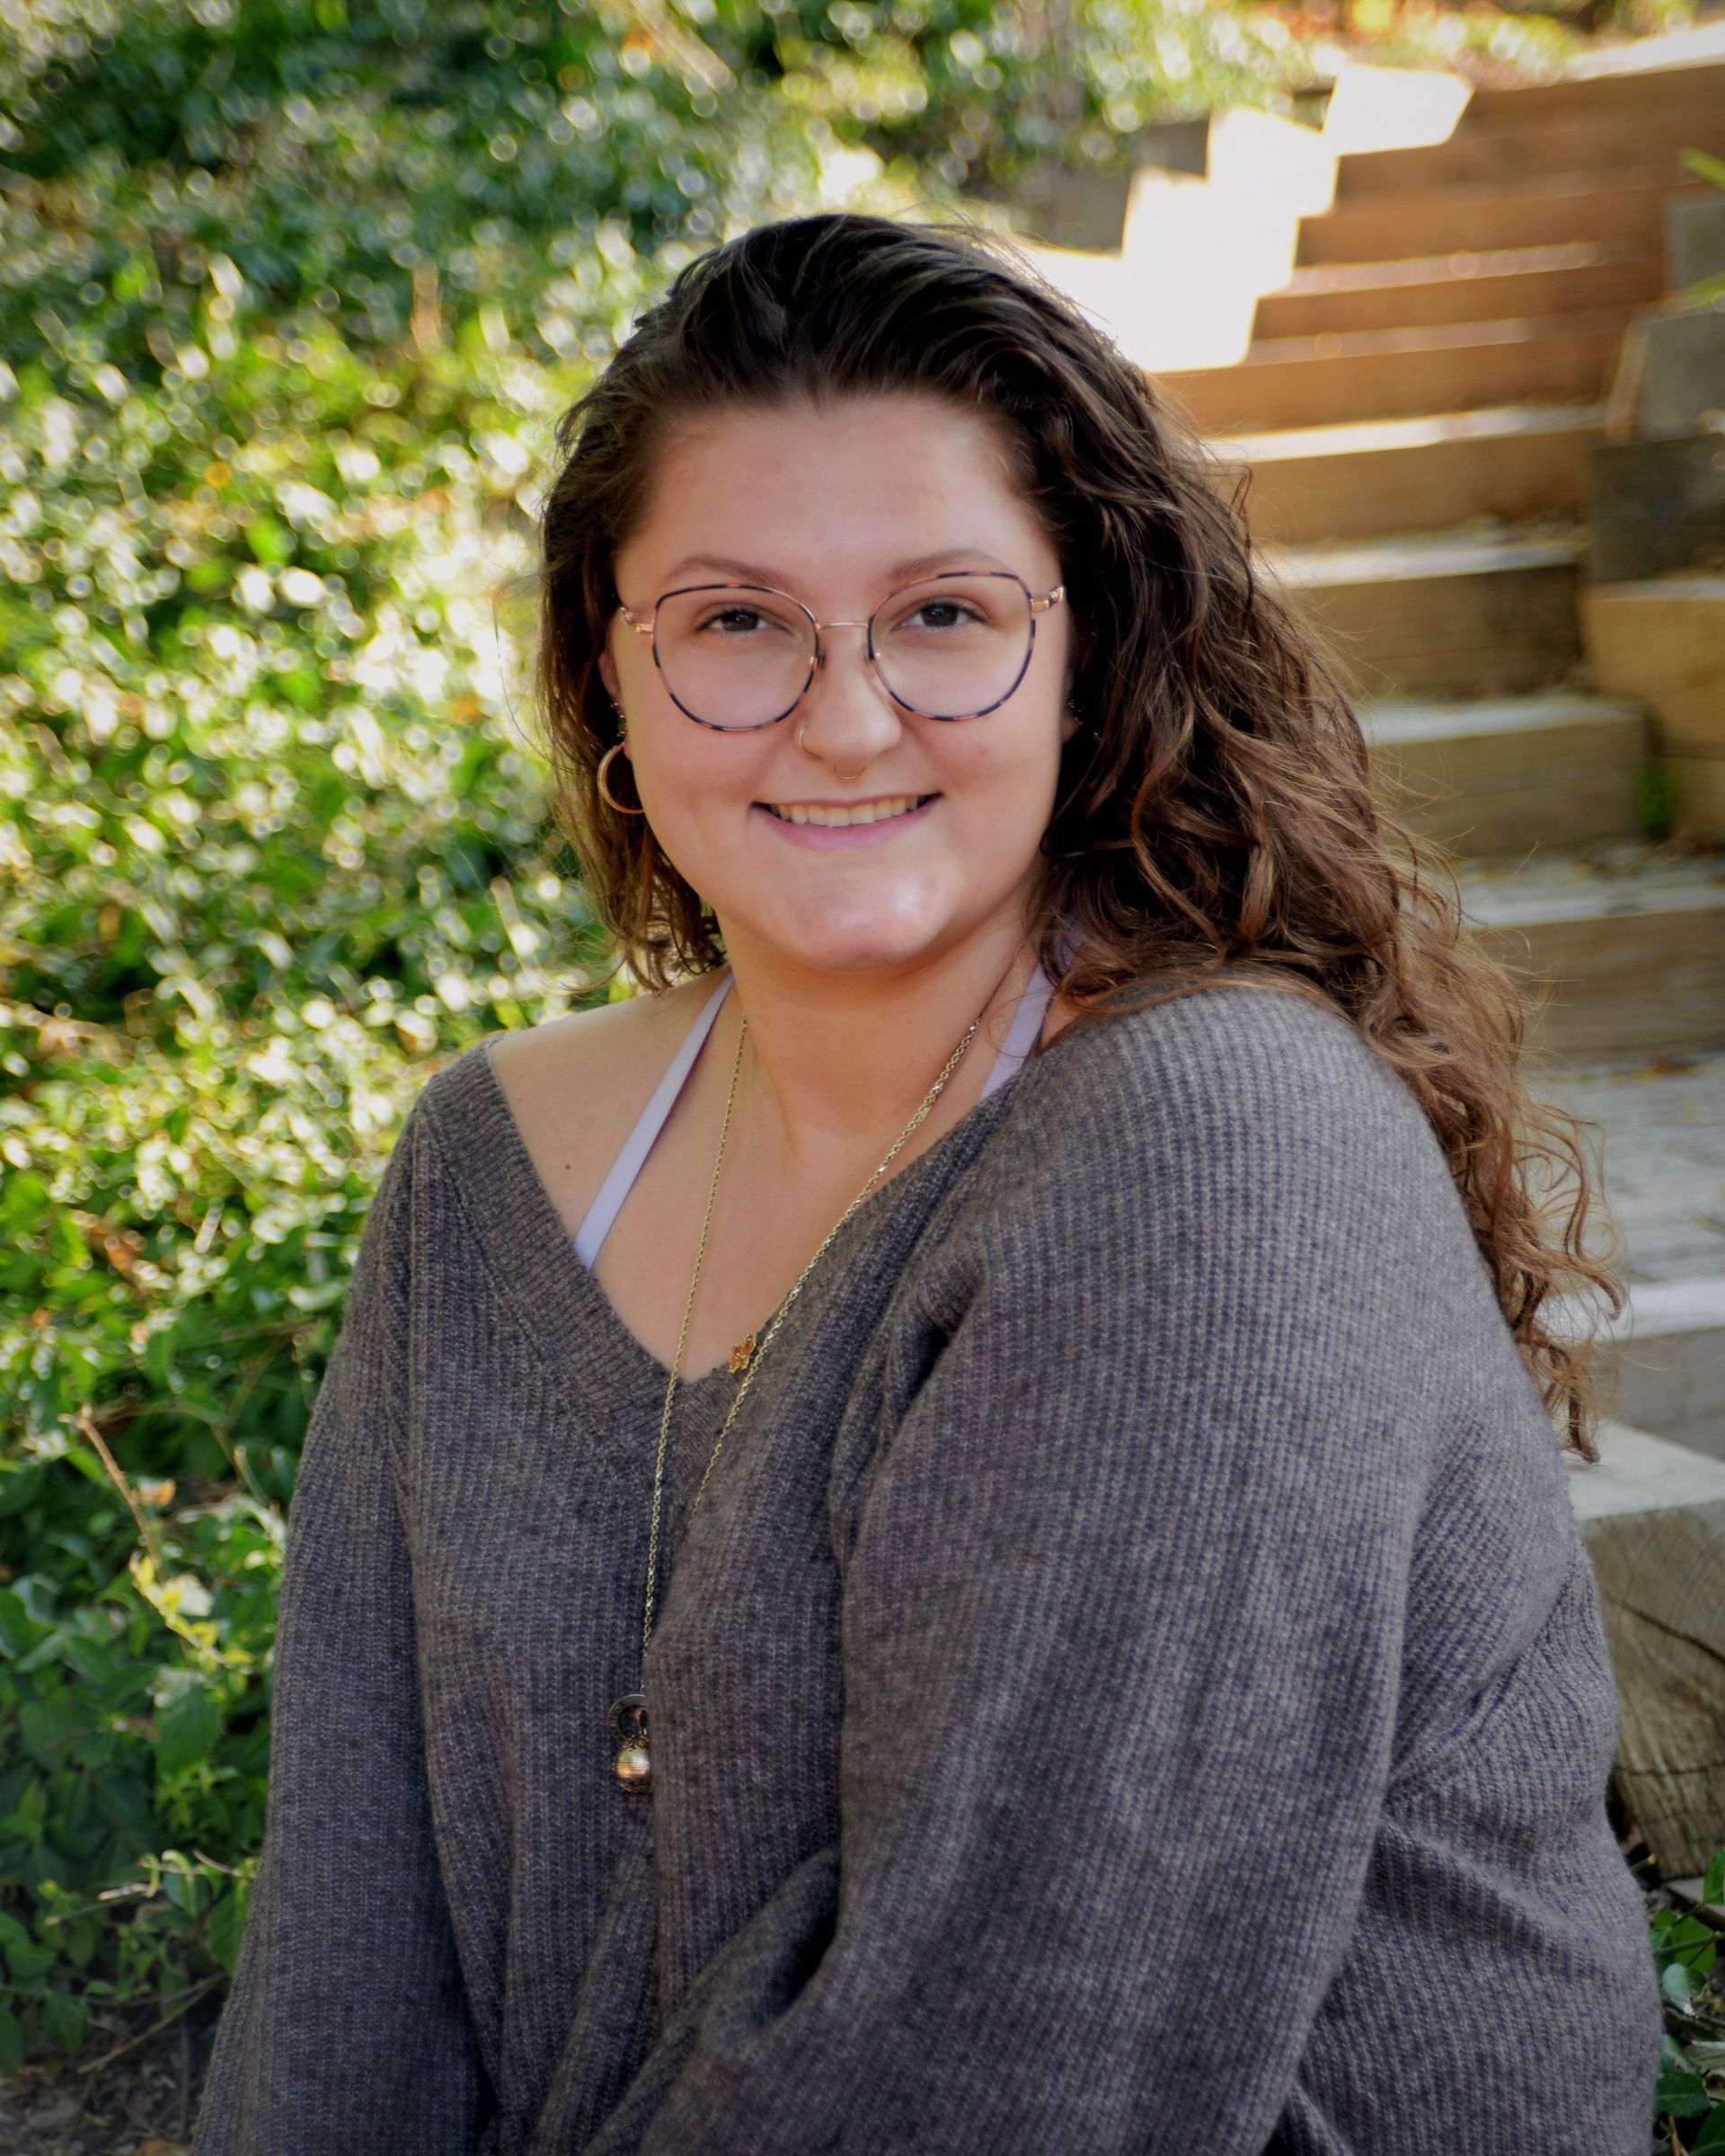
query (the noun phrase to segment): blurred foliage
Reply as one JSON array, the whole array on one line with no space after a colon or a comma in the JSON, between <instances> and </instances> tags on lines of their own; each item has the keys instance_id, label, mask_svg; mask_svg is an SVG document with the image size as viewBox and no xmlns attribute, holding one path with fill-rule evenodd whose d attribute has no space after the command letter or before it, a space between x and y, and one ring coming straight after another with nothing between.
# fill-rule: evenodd
<instances>
[{"instance_id":1,"label":"blurred foliage","mask_svg":"<svg viewBox=\"0 0 1725 2156\"><path fill-rule=\"evenodd\" d=\"M1323 75L1321 19L1169 0L893 1L673 0L0 0L0 2063L110 2046L232 1967L261 1825L274 1615L287 1498L370 1193L408 1103L439 1059L606 990L608 967L544 809L522 712L535 508L556 415L613 349L642 298L706 243L767 217L819 207L941 208L959 188L1003 188L1035 160L1118 161L1146 121L1240 97L1280 103Z\"/></svg>"},{"instance_id":2,"label":"blurred foliage","mask_svg":"<svg viewBox=\"0 0 1725 2156\"><path fill-rule=\"evenodd\" d=\"M1658 2144L1694 2156L1725 2156L1725 1990L1721 1990L1718 1925L1662 1891L1650 1911L1650 1931L1665 2019L1656 2104L1661 2127ZM1694 1893L1697 1906L1715 1913L1725 1899L1725 1849L1715 1853Z\"/></svg>"}]
</instances>

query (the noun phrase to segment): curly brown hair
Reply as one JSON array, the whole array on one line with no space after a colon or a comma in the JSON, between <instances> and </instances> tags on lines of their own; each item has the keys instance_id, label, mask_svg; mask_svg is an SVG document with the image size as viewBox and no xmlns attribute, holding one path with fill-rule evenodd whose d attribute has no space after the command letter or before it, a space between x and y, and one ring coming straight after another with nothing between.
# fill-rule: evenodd
<instances>
[{"instance_id":1,"label":"curly brown hair","mask_svg":"<svg viewBox=\"0 0 1725 2156\"><path fill-rule=\"evenodd\" d=\"M1519 1074L1525 1014L1514 977L1464 934L1459 891L1446 857L1384 809L1371 785L1367 745L1339 671L1266 582L1244 520L1245 491L1174 419L1143 373L1003 242L964 227L839 213L770 223L707 252L683 270L556 429L561 461L544 503L535 690L560 812L598 917L637 978L657 989L723 959L712 912L664 856L645 817L620 816L600 800L596 773L618 729L597 664L617 599L611 564L641 516L666 427L697 411L894 393L942 396L995 421L1060 560L1074 613L1074 702L1086 719L1065 749L1032 929L1041 961L1081 1024L1227 983L1252 982L1314 998L1341 1012L1411 1089L1438 1135L1508 1323L1567 1448L1597 1459L1592 1341L1560 1336L1541 1313L1560 1286L1602 1294L1615 1317L1626 1299L1617 1277L1583 1245L1592 1188L1578 1118L1529 1097Z\"/></svg>"}]
</instances>

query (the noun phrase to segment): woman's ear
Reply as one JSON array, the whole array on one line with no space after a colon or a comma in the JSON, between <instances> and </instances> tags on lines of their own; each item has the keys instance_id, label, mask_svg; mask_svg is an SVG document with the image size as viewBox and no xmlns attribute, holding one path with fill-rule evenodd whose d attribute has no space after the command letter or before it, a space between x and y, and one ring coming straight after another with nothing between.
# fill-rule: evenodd
<instances>
[{"instance_id":1,"label":"woman's ear","mask_svg":"<svg viewBox=\"0 0 1725 2156\"><path fill-rule=\"evenodd\" d=\"M597 660L598 670L605 687L614 704L621 706L621 690L617 671L607 644L601 647Z\"/></svg>"},{"instance_id":2,"label":"woman's ear","mask_svg":"<svg viewBox=\"0 0 1725 2156\"><path fill-rule=\"evenodd\" d=\"M1084 723L1077 700L1076 682L1086 658L1089 641L1088 627L1084 621L1074 614L1069 617L1069 639L1065 668L1061 738L1063 747Z\"/></svg>"},{"instance_id":3,"label":"woman's ear","mask_svg":"<svg viewBox=\"0 0 1725 2156\"><path fill-rule=\"evenodd\" d=\"M1075 650L1067 659L1063 689L1063 710L1061 726L1061 740L1064 747L1084 725L1083 713L1078 702L1076 687L1080 654Z\"/></svg>"}]
</instances>

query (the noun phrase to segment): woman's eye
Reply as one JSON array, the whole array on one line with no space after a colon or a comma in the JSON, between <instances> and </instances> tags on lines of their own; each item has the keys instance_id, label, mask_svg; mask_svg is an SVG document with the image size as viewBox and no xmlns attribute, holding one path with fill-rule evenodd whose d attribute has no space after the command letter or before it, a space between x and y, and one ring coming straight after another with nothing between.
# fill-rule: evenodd
<instances>
[{"instance_id":1,"label":"woman's eye","mask_svg":"<svg viewBox=\"0 0 1725 2156\"><path fill-rule=\"evenodd\" d=\"M970 611L959 602L951 600L938 600L923 603L911 618L913 624L936 629L945 629L960 625L974 618Z\"/></svg>"},{"instance_id":2,"label":"woman's eye","mask_svg":"<svg viewBox=\"0 0 1725 2156\"><path fill-rule=\"evenodd\" d=\"M728 633L748 632L758 627L765 619L757 610L742 607L728 607L712 614L701 624L703 629L720 629Z\"/></svg>"}]
</instances>

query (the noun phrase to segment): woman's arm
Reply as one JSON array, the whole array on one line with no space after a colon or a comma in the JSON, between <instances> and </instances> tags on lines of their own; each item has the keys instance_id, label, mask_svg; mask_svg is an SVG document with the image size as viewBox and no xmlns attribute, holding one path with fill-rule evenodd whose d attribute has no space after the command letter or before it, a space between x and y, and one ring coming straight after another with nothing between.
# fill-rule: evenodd
<instances>
[{"instance_id":1,"label":"woman's arm","mask_svg":"<svg viewBox=\"0 0 1725 2156\"><path fill-rule=\"evenodd\" d=\"M931 1372L889 1430L860 1514L845 1586L841 1833L728 1944L587 2156L815 2156L818 2151L1028 2156L1070 2149L1259 2156L1276 2127L1322 1996L1349 1944L1391 1767L1411 1548L1429 1472L1432 1387L1421 1336L1420 1237L1438 1232L1446 1265L1478 1262L1416 1106L1338 1019L1224 991L1222 1013L1149 1015L1109 1066L1119 1097L1075 1103L1068 1130L1022 1165L1027 1185L973 1259L965 1306ZM1193 1054L1191 1027L1216 1027L1213 1056Z\"/></svg>"},{"instance_id":2,"label":"woman's arm","mask_svg":"<svg viewBox=\"0 0 1725 2156\"><path fill-rule=\"evenodd\" d=\"M405 1262L416 1126L411 1117L393 1153L367 1219L337 1346L318 1394L291 1503L274 1666L269 1796L261 1860L197 2125L198 2156L464 2156L475 2149L490 2096L466 2004L434 1847L424 1763L409 1558L398 1508L393 1448L408 1377Z\"/></svg>"}]
</instances>

